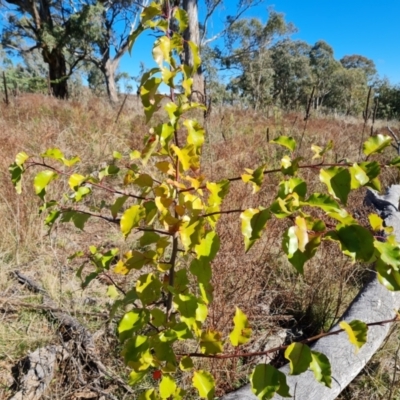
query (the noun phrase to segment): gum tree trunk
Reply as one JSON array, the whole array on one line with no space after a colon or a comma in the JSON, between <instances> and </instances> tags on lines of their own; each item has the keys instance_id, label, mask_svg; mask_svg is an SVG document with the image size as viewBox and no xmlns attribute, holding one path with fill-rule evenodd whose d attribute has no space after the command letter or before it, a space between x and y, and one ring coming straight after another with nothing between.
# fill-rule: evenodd
<instances>
[{"instance_id":1,"label":"gum tree trunk","mask_svg":"<svg viewBox=\"0 0 400 400\"><path fill-rule=\"evenodd\" d=\"M187 12L189 20L189 25L184 33L184 37L185 41L189 41L193 42L200 48L200 33L198 15L198 0L183 0L183 9ZM201 65L193 78L193 92L195 96L195 100L202 102L205 100L204 97L205 93L204 78ZM190 66L193 66L193 55L189 46L185 42L184 49L184 63Z\"/></svg>"}]
</instances>

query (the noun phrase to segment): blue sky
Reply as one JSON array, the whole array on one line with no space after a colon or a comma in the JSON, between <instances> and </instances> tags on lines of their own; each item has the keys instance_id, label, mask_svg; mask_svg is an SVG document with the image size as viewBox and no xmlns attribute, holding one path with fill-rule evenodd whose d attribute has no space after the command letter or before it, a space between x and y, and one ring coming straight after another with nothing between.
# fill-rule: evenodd
<instances>
[{"instance_id":1,"label":"blue sky","mask_svg":"<svg viewBox=\"0 0 400 400\"><path fill-rule=\"evenodd\" d=\"M341 59L344 55L359 54L374 60L380 77L386 76L394 84L400 84L400 0L270 0L244 14L249 17L256 17L266 21L268 15L267 8L271 5L275 11L284 13L287 22L292 22L299 31L291 37L294 39L301 39L312 45L319 40L324 40L333 47L336 59ZM136 44L131 57L127 54L121 61L120 69L136 76L138 69L138 60L144 61L147 66L151 66L151 51L152 41L141 37ZM226 15L234 12L236 0L225 0L226 8L217 12L214 16L211 27L215 32L219 30Z\"/></svg>"}]
</instances>

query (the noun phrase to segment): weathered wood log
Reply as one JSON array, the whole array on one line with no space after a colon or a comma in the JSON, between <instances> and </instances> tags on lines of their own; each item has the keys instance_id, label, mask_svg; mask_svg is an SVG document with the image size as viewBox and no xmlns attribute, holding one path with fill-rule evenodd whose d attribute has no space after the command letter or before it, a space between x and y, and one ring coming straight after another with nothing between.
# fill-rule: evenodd
<instances>
[{"instance_id":1,"label":"weathered wood log","mask_svg":"<svg viewBox=\"0 0 400 400\"><path fill-rule=\"evenodd\" d=\"M46 347L40 348L30 354L16 365L13 369L15 375L19 376L18 383L19 390L8 400L37 400L41 399L54 377L55 370L57 363L57 358L69 357L62 346L57 346L51 345Z\"/></svg>"},{"instance_id":2,"label":"weathered wood log","mask_svg":"<svg viewBox=\"0 0 400 400\"><path fill-rule=\"evenodd\" d=\"M66 350L65 345L61 346L50 345L46 347L38 349L22 360L18 364L14 369L15 383L14 388L19 391L12 397L8 400L35 400L40 399L47 389L54 376L55 368L57 361L64 361L69 358L74 359L76 364L83 370L88 367L95 381L90 386L91 390L102 394L105 398L116 399L111 393L106 393L98 384L99 378L110 378L128 393L133 393L133 390L122 379L108 371L99 358L96 352L93 336L88 330L73 317L65 312L59 309L56 304L42 287L32 279L24 275L18 271L14 271L14 275L20 283L25 285L28 289L37 293L41 293L43 297L43 309L47 311L58 324L58 328L63 340L64 345L68 342L73 344L71 353ZM83 385L87 384L81 376L79 379Z\"/></svg>"},{"instance_id":3,"label":"weathered wood log","mask_svg":"<svg viewBox=\"0 0 400 400\"><path fill-rule=\"evenodd\" d=\"M332 388L330 389L317 382L311 371L295 376L289 375L289 365L284 366L279 370L287 375L287 382L290 388L290 392L296 400L334 400L343 390L362 370L383 342L390 328L389 323L379 326L369 327L367 343L356 353L355 348L349 341L345 333L324 337L310 347L314 350L323 353L329 358L332 369ZM365 285L340 319L349 322L358 319L368 323L386 320L394 318L400 306L400 293L389 291L377 281L376 275L372 274L371 280ZM376 192L369 191L366 197L366 203L374 207L384 220L387 226L393 226L396 237L400 242L400 213L398 209L400 197L400 185L392 185L385 196L379 196ZM222 397L221 400L254 400L258 398L251 392L251 385L247 385L238 390ZM341 329L336 324L330 331ZM280 396L275 395L274 399L284 399Z\"/></svg>"}]
</instances>

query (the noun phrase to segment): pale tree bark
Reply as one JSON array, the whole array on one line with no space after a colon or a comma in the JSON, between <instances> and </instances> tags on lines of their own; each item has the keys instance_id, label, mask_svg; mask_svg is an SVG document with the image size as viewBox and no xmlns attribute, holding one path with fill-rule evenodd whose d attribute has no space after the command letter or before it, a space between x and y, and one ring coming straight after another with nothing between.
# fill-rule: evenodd
<instances>
[{"instance_id":1,"label":"pale tree bark","mask_svg":"<svg viewBox=\"0 0 400 400\"><path fill-rule=\"evenodd\" d=\"M184 46L184 63L190 66L193 66L193 54L190 48L187 43L188 40L194 43L198 46L200 53L200 45L201 47L200 38L200 32L198 14L198 0L183 0L182 8L187 12L189 20L189 25L184 34L185 45ZM194 99L201 102L205 102L205 90L204 77L201 66L200 66L194 75L193 79L193 83L192 90L193 88Z\"/></svg>"}]
</instances>

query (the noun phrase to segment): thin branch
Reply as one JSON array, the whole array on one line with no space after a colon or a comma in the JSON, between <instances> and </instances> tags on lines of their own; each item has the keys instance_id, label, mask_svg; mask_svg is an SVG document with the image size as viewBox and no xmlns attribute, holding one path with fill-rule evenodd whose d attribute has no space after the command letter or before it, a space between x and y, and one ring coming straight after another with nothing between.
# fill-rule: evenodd
<instances>
[{"instance_id":1,"label":"thin branch","mask_svg":"<svg viewBox=\"0 0 400 400\"><path fill-rule=\"evenodd\" d=\"M223 359L227 359L245 357L249 357L262 356L284 350L292 344L287 344L289 345L284 345L275 347L265 351L256 352L240 353L229 353L220 355L216 355L197 353L178 353L175 355L182 356L186 356L204 358ZM343 329L339 329L334 331L321 333L310 338L300 341L299 343L307 344L315 341L324 337L336 335L346 331ZM379 326L390 323L399 322L400 320L397 314L394 318L377 322L369 323L365 324L369 327L374 326Z\"/></svg>"}]
</instances>

